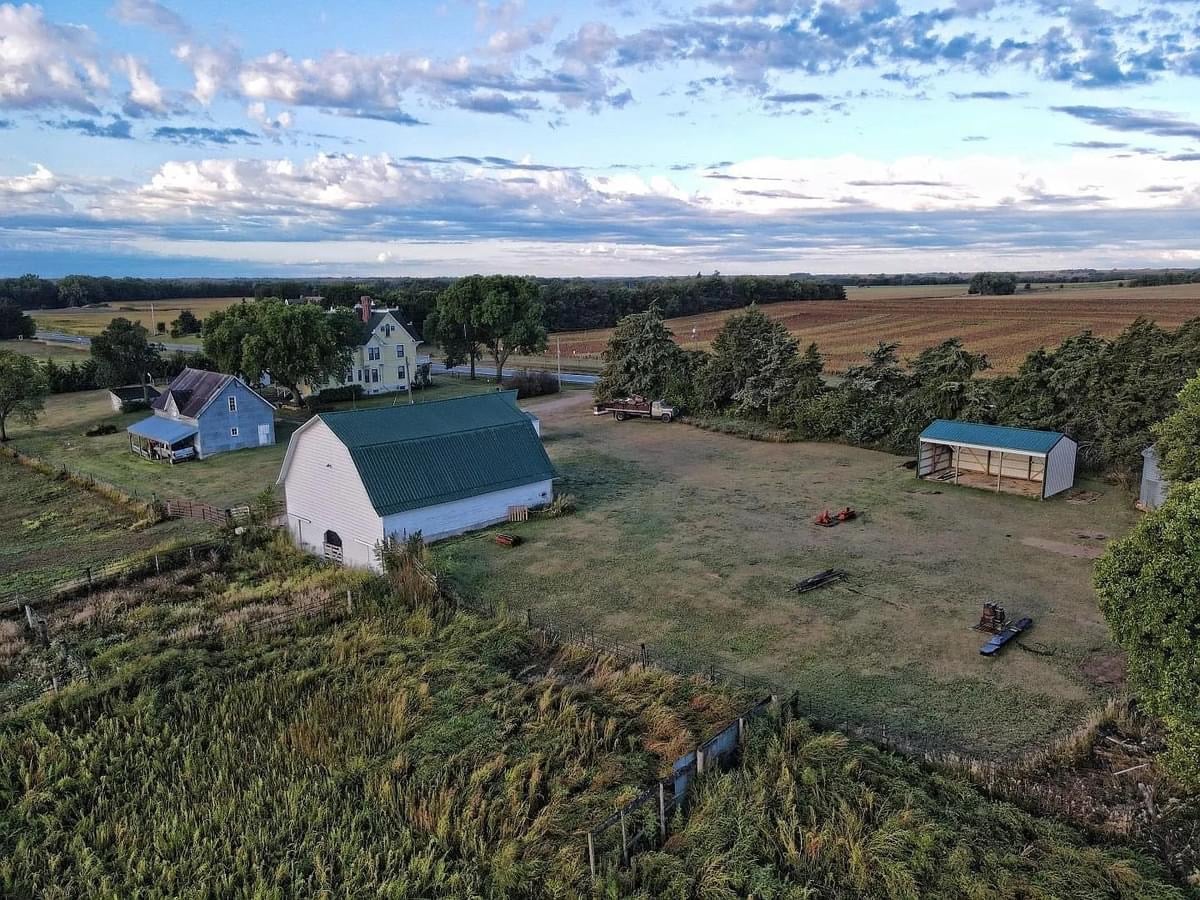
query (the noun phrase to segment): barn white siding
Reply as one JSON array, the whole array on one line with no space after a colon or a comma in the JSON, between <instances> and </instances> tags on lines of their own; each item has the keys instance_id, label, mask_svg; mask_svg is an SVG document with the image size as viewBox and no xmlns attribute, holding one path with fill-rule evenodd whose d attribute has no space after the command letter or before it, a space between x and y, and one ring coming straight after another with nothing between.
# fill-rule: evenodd
<instances>
[{"instance_id":1,"label":"barn white siding","mask_svg":"<svg viewBox=\"0 0 1200 900\"><path fill-rule=\"evenodd\" d=\"M345 564L377 568L374 548L384 535L381 518L376 514L347 448L319 418L313 418L293 435L282 475L290 530L297 545L318 555L323 554L325 530L335 531L341 537Z\"/></svg>"},{"instance_id":2,"label":"barn white siding","mask_svg":"<svg viewBox=\"0 0 1200 900\"><path fill-rule=\"evenodd\" d=\"M1073 440L1064 436L1051 448L1046 458L1046 467L1043 491L1043 497L1049 497L1071 488L1074 482L1077 446Z\"/></svg>"},{"instance_id":3,"label":"barn white siding","mask_svg":"<svg viewBox=\"0 0 1200 900\"><path fill-rule=\"evenodd\" d=\"M396 514L383 518L383 530L389 536L395 536L402 540L419 530L426 542L505 521L510 506L540 506L552 500L552 482L547 480L450 502Z\"/></svg>"}]
</instances>

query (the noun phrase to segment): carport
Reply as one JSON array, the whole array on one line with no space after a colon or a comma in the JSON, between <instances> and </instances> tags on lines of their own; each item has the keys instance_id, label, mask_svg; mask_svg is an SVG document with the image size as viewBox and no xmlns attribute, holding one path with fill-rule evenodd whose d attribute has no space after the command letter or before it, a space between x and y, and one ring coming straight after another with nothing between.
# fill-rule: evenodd
<instances>
[{"instance_id":1,"label":"carport","mask_svg":"<svg viewBox=\"0 0 1200 900\"><path fill-rule=\"evenodd\" d=\"M1076 443L1062 433L939 419L930 424L920 435L917 468L917 478L933 480L1044 499L1071 488L1074 482Z\"/></svg>"}]
</instances>

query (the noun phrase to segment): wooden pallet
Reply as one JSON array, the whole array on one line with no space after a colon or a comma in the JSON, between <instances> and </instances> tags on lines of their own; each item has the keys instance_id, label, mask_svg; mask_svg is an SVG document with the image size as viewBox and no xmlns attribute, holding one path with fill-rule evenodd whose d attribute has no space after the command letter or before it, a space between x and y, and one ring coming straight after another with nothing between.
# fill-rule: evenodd
<instances>
[{"instance_id":1,"label":"wooden pallet","mask_svg":"<svg viewBox=\"0 0 1200 900\"><path fill-rule=\"evenodd\" d=\"M828 585L848 577L848 571L837 569L828 569L797 582L790 590L802 594Z\"/></svg>"}]
</instances>

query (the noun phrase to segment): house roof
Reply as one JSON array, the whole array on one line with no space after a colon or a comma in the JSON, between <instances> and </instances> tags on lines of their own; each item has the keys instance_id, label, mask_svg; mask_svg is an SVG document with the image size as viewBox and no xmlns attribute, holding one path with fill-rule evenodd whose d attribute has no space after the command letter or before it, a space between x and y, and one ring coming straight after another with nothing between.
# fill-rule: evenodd
<instances>
[{"instance_id":1,"label":"house roof","mask_svg":"<svg viewBox=\"0 0 1200 900\"><path fill-rule=\"evenodd\" d=\"M151 416L127 427L127 432L171 445L196 434L199 430L194 426L173 419L157 416Z\"/></svg>"},{"instance_id":2,"label":"house roof","mask_svg":"<svg viewBox=\"0 0 1200 900\"><path fill-rule=\"evenodd\" d=\"M1036 454L1047 454L1065 435L1057 432L939 419L931 423L920 435L921 440L928 440Z\"/></svg>"},{"instance_id":3,"label":"house roof","mask_svg":"<svg viewBox=\"0 0 1200 900\"><path fill-rule=\"evenodd\" d=\"M380 326L388 315L416 341L421 344L420 336L411 323L405 323L400 319L395 310L381 309L372 312L367 322L363 323L362 330L361 343L366 344L373 335L375 330Z\"/></svg>"},{"instance_id":4,"label":"house roof","mask_svg":"<svg viewBox=\"0 0 1200 900\"><path fill-rule=\"evenodd\" d=\"M555 471L528 417L515 403L515 390L418 404L320 414L319 418L347 448L377 514L385 516L554 478Z\"/></svg>"},{"instance_id":5,"label":"house roof","mask_svg":"<svg viewBox=\"0 0 1200 900\"><path fill-rule=\"evenodd\" d=\"M147 391L151 399L157 398L160 394L158 390L152 386L143 387L142 385L128 385L111 388L109 392L117 397L123 402L140 401L145 397L144 391Z\"/></svg>"},{"instance_id":6,"label":"house roof","mask_svg":"<svg viewBox=\"0 0 1200 900\"><path fill-rule=\"evenodd\" d=\"M173 398L180 417L195 418L217 397L231 380L236 380L234 375L195 369L189 367L182 370L170 383L160 396L150 404L153 409L167 411L169 399ZM271 409L275 407L247 386L246 388Z\"/></svg>"}]
</instances>

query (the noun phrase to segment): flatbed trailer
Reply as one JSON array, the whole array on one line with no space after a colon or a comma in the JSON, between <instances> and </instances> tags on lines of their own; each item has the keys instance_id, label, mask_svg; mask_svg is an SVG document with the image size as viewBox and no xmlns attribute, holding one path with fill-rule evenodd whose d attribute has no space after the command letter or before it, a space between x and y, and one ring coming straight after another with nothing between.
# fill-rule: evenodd
<instances>
[{"instance_id":1,"label":"flatbed trailer","mask_svg":"<svg viewBox=\"0 0 1200 900\"><path fill-rule=\"evenodd\" d=\"M1032 626L1033 620L1029 617L1024 617L1013 623L1009 624L980 648L980 654L986 656L994 656L1009 642Z\"/></svg>"}]
</instances>

